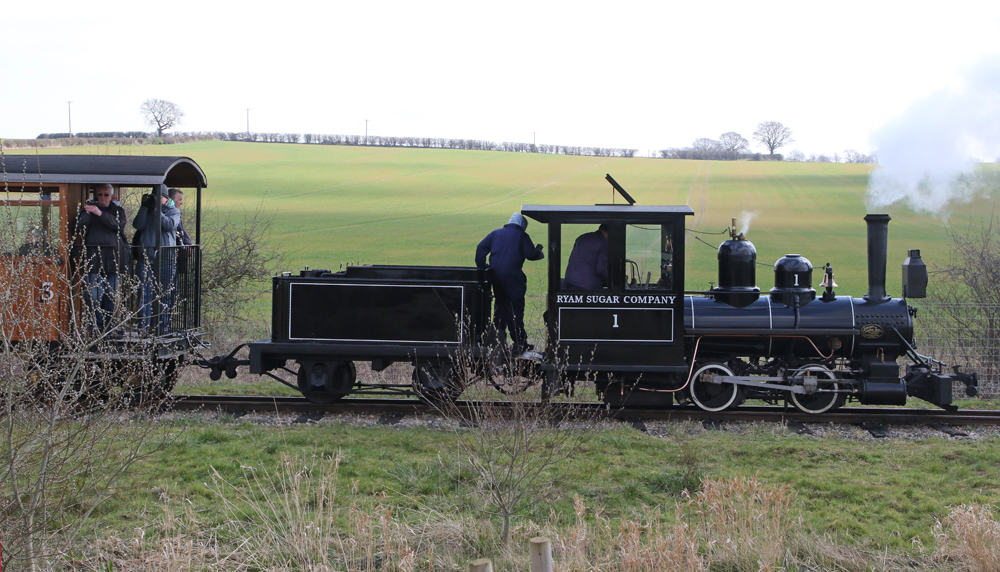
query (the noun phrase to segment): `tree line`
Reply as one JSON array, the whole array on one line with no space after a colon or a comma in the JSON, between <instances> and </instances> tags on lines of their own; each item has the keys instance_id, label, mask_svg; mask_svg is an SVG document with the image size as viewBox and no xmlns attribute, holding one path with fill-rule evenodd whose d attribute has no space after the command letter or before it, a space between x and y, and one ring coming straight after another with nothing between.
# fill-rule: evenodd
<instances>
[{"instance_id":1,"label":"tree line","mask_svg":"<svg viewBox=\"0 0 1000 572\"><path fill-rule=\"evenodd\" d=\"M516 142L498 142L474 139L365 135L275 133L251 132L213 132L220 139L226 141L239 141L281 143L298 143L328 145L353 145L362 146L430 148L497 151L552 154L601 156L610 157L633 157L638 150L632 149L536 144Z\"/></svg>"}]
</instances>

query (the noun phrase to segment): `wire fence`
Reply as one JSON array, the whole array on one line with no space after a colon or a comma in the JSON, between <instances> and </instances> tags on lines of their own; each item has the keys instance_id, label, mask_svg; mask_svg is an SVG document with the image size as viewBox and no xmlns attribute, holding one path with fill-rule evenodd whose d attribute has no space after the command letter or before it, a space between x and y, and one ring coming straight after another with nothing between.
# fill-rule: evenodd
<instances>
[{"instance_id":1,"label":"wire fence","mask_svg":"<svg viewBox=\"0 0 1000 572\"><path fill-rule=\"evenodd\" d=\"M984 304L966 303L962 304L921 302L917 305L916 330L915 335L919 353L941 360L949 365L961 365L963 371L977 371L979 378L979 394L985 397L1000 397L1000 304Z\"/></svg>"}]
</instances>

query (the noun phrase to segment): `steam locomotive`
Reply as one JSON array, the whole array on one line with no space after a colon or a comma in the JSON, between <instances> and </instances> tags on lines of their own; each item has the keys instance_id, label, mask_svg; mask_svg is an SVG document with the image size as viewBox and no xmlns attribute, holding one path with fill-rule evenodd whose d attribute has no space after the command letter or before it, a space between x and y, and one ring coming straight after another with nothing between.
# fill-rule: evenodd
<instances>
[{"instance_id":1,"label":"steam locomotive","mask_svg":"<svg viewBox=\"0 0 1000 572\"><path fill-rule=\"evenodd\" d=\"M242 362L231 355L211 360L212 378L235 374L235 366L246 362L252 373L273 376L282 369L296 375L296 388L313 402L330 403L348 395L410 391L431 402L455 400L464 388L470 371L486 377L516 375L541 382L542 398L573 391L578 381L591 381L603 402L618 407L659 407L688 403L707 411L720 411L754 398L773 403L788 402L806 414L832 411L850 399L864 404L903 405L910 396L953 410L953 384L964 384L968 395L976 395L977 376L919 354L914 344L914 310L906 300L926 296L927 272L917 250L911 250L903 265L903 299L888 297L885 282L889 215L867 215L869 292L861 298L836 295L833 268L825 265L819 294L813 286L813 264L800 254L788 254L774 263L774 287L763 293L756 283L757 256L754 245L734 229L718 249L718 286L706 291L684 291L685 218L694 214L689 206L639 206L610 175L606 177L627 202L619 204L584 206L522 205L521 214L547 226L547 289L545 307L546 346L534 362L507 355L490 330L492 296L489 270L462 267L364 265L337 271L314 269L273 277L272 338L249 343L249 360ZM608 286L597 290L570 290L564 282L564 229L569 240L599 224L608 225ZM359 381L354 362L369 362L376 372L398 361L413 364L412 389Z\"/></svg>"}]
</instances>

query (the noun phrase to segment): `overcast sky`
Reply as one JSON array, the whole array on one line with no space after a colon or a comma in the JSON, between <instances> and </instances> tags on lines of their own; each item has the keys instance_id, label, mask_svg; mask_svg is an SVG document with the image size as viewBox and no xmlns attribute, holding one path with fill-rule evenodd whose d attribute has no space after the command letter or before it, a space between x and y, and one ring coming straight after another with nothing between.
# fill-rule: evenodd
<instances>
[{"instance_id":1,"label":"overcast sky","mask_svg":"<svg viewBox=\"0 0 1000 572\"><path fill-rule=\"evenodd\" d=\"M0 81L0 137L29 139L42 133L67 131L67 100L71 100L73 131L145 130L138 108L145 98L162 98L179 104L186 114L180 129L194 131L245 131L248 107L252 131L346 134L369 134L465 138L572 145L637 148L641 151L690 145L693 140L735 130L749 139L759 121L777 120L792 128L796 143L789 147L809 153L875 150L869 136L917 101L943 89L961 89L961 77L975 63L1000 53L1000 2L630 2L360 2L356 1L198 2L49 2L5 2Z\"/></svg>"}]
</instances>

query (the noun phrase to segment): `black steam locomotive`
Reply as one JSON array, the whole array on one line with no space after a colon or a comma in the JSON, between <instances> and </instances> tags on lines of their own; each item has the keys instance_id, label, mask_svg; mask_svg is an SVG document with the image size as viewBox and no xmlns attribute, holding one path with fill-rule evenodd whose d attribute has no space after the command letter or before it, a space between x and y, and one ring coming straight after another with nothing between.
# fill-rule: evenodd
<instances>
[{"instance_id":1,"label":"black steam locomotive","mask_svg":"<svg viewBox=\"0 0 1000 572\"><path fill-rule=\"evenodd\" d=\"M413 364L412 391L428 401L453 400L461 393L469 368L485 376L517 369L519 375L538 376L544 397L573 390L576 381L591 380L604 401L612 405L652 407L691 403L706 411L720 411L750 399L790 403L811 414L833 410L850 399L866 404L903 405L909 395L951 409L953 383L963 382L969 395L976 394L977 374L943 370L944 364L918 354L914 346L914 310L905 299L923 297L928 277L918 251L911 250L903 266L903 300L888 297L885 284L888 215L867 215L869 291L862 299L835 295L833 269L825 266L819 294L813 287L813 265L799 254L789 254L774 263L774 287L763 293L756 283L756 250L735 228L718 249L718 286L706 292L684 291L685 217L694 214L688 206L637 206L609 175L609 180L627 200L627 204L582 206L522 205L521 214L547 225L548 288L544 315L547 341L540 361L528 363L499 351L490 334L491 288L489 271L463 267L351 266L342 271L306 270L273 278L272 338L248 344L250 372L271 375L280 368L297 375L297 388L313 402L328 403L352 394L399 392L401 387L360 382L354 362L369 362L376 372L397 361ZM564 285L564 235L568 241L602 223L608 225L608 287L597 290L570 290ZM213 362L213 377L232 372L234 360L218 359Z\"/></svg>"}]
</instances>

